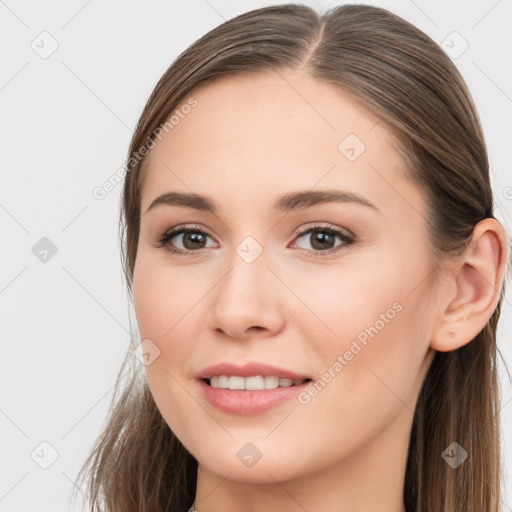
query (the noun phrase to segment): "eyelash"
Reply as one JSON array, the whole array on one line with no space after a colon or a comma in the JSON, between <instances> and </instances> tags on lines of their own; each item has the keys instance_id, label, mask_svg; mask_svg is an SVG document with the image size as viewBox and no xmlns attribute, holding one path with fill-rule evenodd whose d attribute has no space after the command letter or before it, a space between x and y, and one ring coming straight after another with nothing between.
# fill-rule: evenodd
<instances>
[{"instance_id":1,"label":"eyelash","mask_svg":"<svg viewBox=\"0 0 512 512\"><path fill-rule=\"evenodd\" d=\"M312 232L319 231L328 233L339 237L343 243L333 248L322 251L318 251L306 249L302 249L315 256L320 256L336 252L356 242L356 237L348 234L338 229L329 226L315 225L315 226L307 228L295 234L294 240ZM197 227L187 227L179 226L170 230L163 232L152 245L157 248L164 248L175 255L184 256L199 252L191 250L184 251L180 249L175 248L170 245L170 240L180 234L191 233L199 233L208 237L212 238L209 234Z\"/></svg>"}]
</instances>

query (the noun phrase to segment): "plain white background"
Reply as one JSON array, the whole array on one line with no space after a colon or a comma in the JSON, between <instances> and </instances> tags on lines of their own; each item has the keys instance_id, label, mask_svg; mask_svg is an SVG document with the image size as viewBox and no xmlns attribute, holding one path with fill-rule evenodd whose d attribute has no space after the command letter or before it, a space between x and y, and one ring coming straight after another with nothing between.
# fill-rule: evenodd
<instances>
[{"instance_id":1,"label":"plain white background","mask_svg":"<svg viewBox=\"0 0 512 512\"><path fill-rule=\"evenodd\" d=\"M131 135L143 107L156 82L178 54L199 37L227 19L251 9L282 2L274 1L197 0L187 1L24 1L0 0L0 40L2 51L0 74L0 136L2 151L0 198L0 227L3 237L0 271L0 460L0 512L57 512L80 509L80 504L67 502L80 466L104 424L120 364L129 344L129 311L120 264L117 231L120 185L100 201L91 193L123 165ZM386 7L406 19L449 48L472 93L482 119L490 156L497 217L512 234L512 162L510 146L512 107L511 27L512 1L506 0L453 1L398 0L371 3ZM512 467L512 389L500 359L504 445L503 452L508 481L505 486L504 511L512 511L512 484L508 475ZM498 333L499 348L511 370L512 293L508 290ZM343 2L304 2L321 10ZM35 255L42 246L48 251L46 263Z\"/></svg>"}]
</instances>

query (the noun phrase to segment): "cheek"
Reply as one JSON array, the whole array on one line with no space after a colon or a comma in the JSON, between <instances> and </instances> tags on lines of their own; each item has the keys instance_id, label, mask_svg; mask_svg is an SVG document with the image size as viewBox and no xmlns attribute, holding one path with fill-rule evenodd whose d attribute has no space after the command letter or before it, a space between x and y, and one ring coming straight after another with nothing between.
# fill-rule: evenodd
<instances>
[{"instance_id":1,"label":"cheek","mask_svg":"<svg viewBox=\"0 0 512 512\"><path fill-rule=\"evenodd\" d=\"M369 272L365 267L348 266L339 269L331 268L324 272L316 272L308 278L297 281L294 291L299 300L290 299L288 305L293 307L293 318L306 329L305 336L312 335L311 341L318 339L324 347L341 348L356 337L363 343L369 337L368 330L375 332L372 328L375 324L379 332L384 330L398 316L403 296L400 277L393 280L389 276L384 281L378 267L373 267L373 272Z\"/></svg>"},{"instance_id":2,"label":"cheek","mask_svg":"<svg viewBox=\"0 0 512 512\"><path fill-rule=\"evenodd\" d=\"M343 269L336 275L332 272L319 275L295 288L298 294L308 306L309 310L304 315L304 306L299 304L294 316L298 329L304 333L309 345L307 349L310 360L316 361L316 373L321 375L329 371L343 377L336 379L345 390L359 395L372 381L383 387L384 383L379 383L378 375L391 387L408 394L411 382L415 378L424 358L427 345L428 308L426 303L424 286L417 287L428 265L420 259L407 261L402 254L391 254L382 256L371 265L366 262L361 267L354 265ZM367 399L371 402L372 390L368 389Z\"/></svg>"},{"instance_id":3,"label":"cheek","mask_svg":"<svg viewBox=\"0 0 512 512\"><path fill-rule=\"evenodd\" d=\"M186 293L186 290L194 289L189 278L185 279L182 270L156 264L151 258L140 257L134 270L133 295L136 316L143 352L148 348L153 355L150 363L144 366L147 382L158 409L168 425L180 437L187 437L186 427L191 423L195 403L184 389L189 383L184 375L188 374L186 362L193 360L194 345L190 342L198 337L197 326L201 325L200 318L204 313L196 306L198 299L203 293L196 288L196 294Z\"/></svg>"},{"instance_id":4,"label":"cheek","mask_svg":"<svg viewBox=\"0 0 512 512\"><path fill-rule=\"evenodd\" d=\"M208 286L197 272L193 273L184 267L171 267L155 260L159 257L143 254L137 262L134 272L133 293L134 305L141 342L155 344L158 355L151 364L144 367L149 381L173 387L176 382L172 377L178 374L187 374L187 363L193 359L195 347L193 341L199 339L201 327L204 329L205 310L200 298L208 291Z\"/></svg>"},{"instance_id":5,"label":"cheek","mask_svg":"<svg viewBox=\"0 0 512 512\"><path fill-rule=\"evenodd\" d=\"M356 449L362 443L376 435L398 415L402 414L408 417L414 409L414 403L420 382L419 377L425 354L414 336L414 317L421 309L421 305L399 293L388 292L378 300L371 301L359 310L359 318L355 320L349 316L343 317L349 308L338 313L340 336L327 344L318 337L314 359L321 362L317 366L316 392L302 397L301 406L294 418L298 423L296 427L309 439L319 439L332 438L331 452ZM316 448L319 452L326 450L319 441ZM344 440L351 439L350 449ZM320 423L312 418L323 418Z\"/></svg>"},{"instance_id":6,"label":"cheek","mask_svg":"<svg viewBox=\"0 0 512 512\"><path fill-rule=\"evenodd\" d=\"M134 271L133 290L134 305L141 338L159 338L166 339L172 337L174 332L180 329L185 325L190 324L190 313L195 309L200 298L206 291L203 281L197 272L192 272L184 266L178 266L174 267L166 263L161 254L146 254L142 252L138 258Z\"/></svg>"}]
</instances>

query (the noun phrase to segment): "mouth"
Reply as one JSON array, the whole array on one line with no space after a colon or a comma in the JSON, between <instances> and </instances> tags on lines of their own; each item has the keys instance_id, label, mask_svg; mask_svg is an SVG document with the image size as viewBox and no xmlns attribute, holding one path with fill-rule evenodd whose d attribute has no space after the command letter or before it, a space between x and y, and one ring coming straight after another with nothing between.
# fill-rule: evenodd
<instances>
[{"instance_id":1,"label":"mouth","mask_svg":"<svg viewBox=\"0 0 512 512\"><path fill-rule=\"evenodd\" d=\"M305 390L312 380L308 378L302 379L293 379L275 376L264 376L258 375L246 377L231 375L215 375L209 378L203 378L198 380L204 399L221 412L234 416L256 416L293 400L301 392Z\"/></svg>"},{"instance_id":2,"label":"mouth","mask_svg":"<svg viewBox=\"0 0 512 512\"><path fill-rule=\"evenodd\" d=\"M216 408L224 413L234 416L254 416L278 407L292 400L309 385L312 380L309 375L296 373L295 371L256 361L252 361L241 365L230 362L219 363L205 368L196 375L204 399Z\"/></svg>"},{"instance_id":3,"label":"mouth","mask_svg":"<svg viewBox=\"0 0 512 512\"><path fill-rule=\"evenodd\" d=\"M287 388L301 385L312 381L308 378L290 379L290 378L271 375L256 375L247 377L234 375L215 375L210 378L202 379L205 383L213 388L228 390L237 390L254 391L269 390L279 388Z\"/></svg>"}]
</instances>

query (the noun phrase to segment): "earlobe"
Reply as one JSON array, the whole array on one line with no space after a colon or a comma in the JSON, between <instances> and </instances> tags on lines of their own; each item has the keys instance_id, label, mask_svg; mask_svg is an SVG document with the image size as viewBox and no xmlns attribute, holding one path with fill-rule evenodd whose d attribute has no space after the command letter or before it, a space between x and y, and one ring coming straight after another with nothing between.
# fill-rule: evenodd
<instances>
[{"instance_id":1,"label":"earlobe","mask_svg":"<svg viewBox=\"0 0 512 512\"><path fill-rule=\"evenodd\" d=\"M432 336L430 346L435 350L444 352L456 349L472 341L485 326L491 317L498 303L508 262L509 254L506 232L500 223L495 218L486 218L478 223L474 228L471 242L453 267L452 278L451 296L439 297L446 304L440 312L436 328Z\"/></svg>"}]
</instances>

